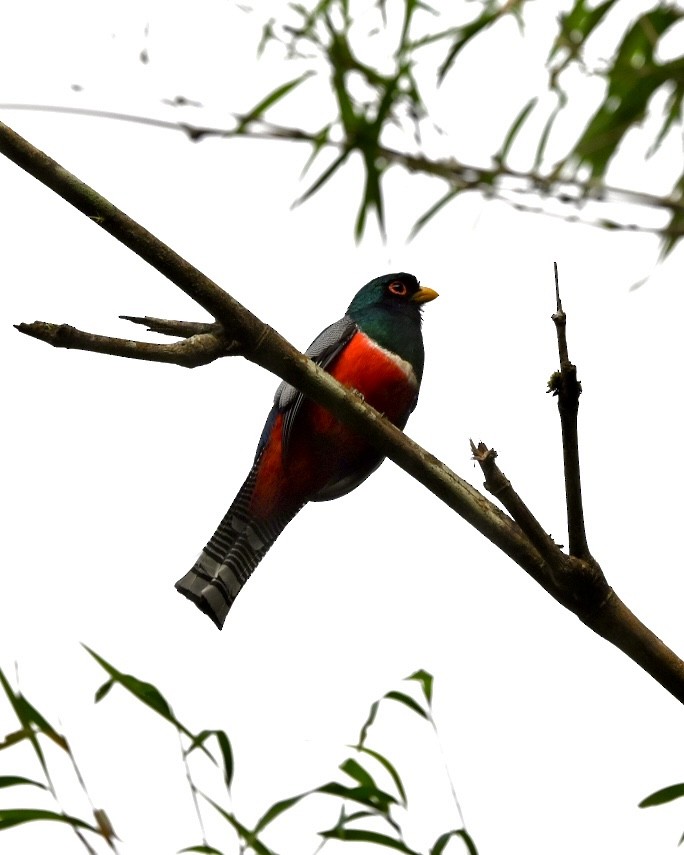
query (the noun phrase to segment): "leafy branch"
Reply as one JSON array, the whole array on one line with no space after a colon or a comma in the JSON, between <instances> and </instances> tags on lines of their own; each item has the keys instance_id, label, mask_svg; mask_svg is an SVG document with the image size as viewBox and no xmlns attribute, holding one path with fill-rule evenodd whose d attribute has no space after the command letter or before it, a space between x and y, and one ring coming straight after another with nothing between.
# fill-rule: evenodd
<instances>
[{"instance_id":1,"label":"leafy branch","mask_svg":"<svg viewBox=\"0 0 684 855\"><path fill-rule=\"evenodd\" d=\"M319 833L323 843L333 839L345 842L364 842L408 855L422 855L406 843L397 813L403 814L408 808L406 788L396 765L387 756L368 746L368 733L376 718L380 705L390 701L398 703L417 717L430 723L438 741L438 734L432 711L432 675L421 669L406 679L411 685L421 687L418 701L409 691L390 691L372 705L351 756L338 766L345 777L344 781L333 780L299 794L279 800L269 807L252 827L242 822L231 808L207 796L195 781L189 760L198 749L220 771L225 795L230 803L234 769L232 745L224 730L205 729L197 733L177 718L160 690L151 683L122 672L94 651L85 648L107 674L108 680L95 692L95 702L101 702L117 684L177 730L191 792L196 805L202 842L179 850L184 853L225 854L208 842L197 797L223 819L237 835L243 851L249 849L258 855L277 855L271 846L264 841L264 833L274 822L303 801L315 796L324 796L340 801L338 820L333 826ZM70 824L92 855L97 855L81 832L85 830L102 836L115 852L114 835L104 811L96 811L97 827L76 817L40 809L25 808L0 811L0 831L15 825L33 822L60 821ZM47 736L65 750L69 748L65 739L54 732L45 719L23 696L15 692L0 670L0 683L31 739L50 789L56 797L49 776L45 756L37 740L37 735ZM441 855L452 838L460 839L469 855L478 855L475 843L465 826L449 776L460 825L439 835L426 855ZM0 776L0 788L29 785L45 788L41 783L18 776ZM19 741L16 734L9 734L0 748L12 747ZM386 777L387 785L378 783L378 775Z\"/></svg>"},{"instance_id":2,"label":"leafy branch","mask_svg":"<svg viewBox=\"0 0 684 855\"><path fill-rule=\"evenodd\" d=\"M660 59L662 44L684 14L676 5L659 2L633 20L621 34L612 57L596 67L587 59L595 40L622 10L625 0L606 0L591 9L585 0L576 0L569 11L561 15L547 61L548 89L556 103L549 107L548 93L540 93L523 104L487 165L464 163L455 158L442 159L428 156L421 143L421 133L431 119L425 98L415 69L433 64L435 51L442 51L435 75L435 88L457 69L460 56L465 47L512 14L523 30L525 0L479 0L469 5L468 19L463 23L463 9L450 7L440 14L420 0L405 0L399 7L377 2L377 26L357 23L350 0L319 0L309 6L294 2L279 22L272 18L264 25L259 52L274 44L284 49L286 58L305 70L263 96L253 108L235 117L233 127L219 128L102 111L43 105L0 104L0 108L72 112L181 130L194 142L211 136L305 142L312 147L307 172L325 149L336 153L297 200L300 204L320 190L356 155L362 161L365 179L354 231L359 240L373 214L383 235L386 229L383 178L391 166L437 179L446 185L434 203L415 220L412 236L426 226L440 211L467 191L506 201L518 210L553 214L552 201L577 211L563 218L612 230L623 229L657 234L665 255L684 237L684 172L671 172L671 191L661 195L609 183L606 176L627 134L641 125L653 105L656 92L667 92L663 118L647 155L652 157L682 120L684 57ZM267 114L295 92L328 74L331 117L321 127L308 130L268 121ZM604 97L575 139L557 124L573 101L572 82L577 73L605 80ZM529 169L512 169L510 156L521 152L521 131L543 121ZM380 30L397 34L390 56L367 50ZM600 206L613 201L631 206L622 219L602 216ZM639 211L654 209L661 215L656 225L634 221ZM387 144L389 130L407 141L403 151ZM557 162L549 164L547 153L552 142L565 151ZM182 95L164 101L176 107L199 106ZM454 20L440 29L434 26L446 16ZM371 53L373 63L362 56Z\"/></svg>"}]
</instances>

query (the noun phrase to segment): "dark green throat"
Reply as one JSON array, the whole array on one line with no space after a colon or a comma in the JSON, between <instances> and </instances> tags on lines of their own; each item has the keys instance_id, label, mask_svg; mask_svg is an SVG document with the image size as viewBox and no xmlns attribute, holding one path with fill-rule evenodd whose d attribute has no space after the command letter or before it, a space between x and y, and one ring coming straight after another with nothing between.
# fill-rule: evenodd
<instances>
[{"instance_id":1,"label":"dark green throat","mask_svg":"<svg viewBox=\"0 0 684 855\"><path fill-rule=\"evenodd\" d=\"M384 275L371 281L358 292L347 310L347 315L355 321L360 330L380 346L410 363L419 382L422 377L424 362L424 352L421 328L421 305L411 301L411 297L417 292L420 286L416 278L410 274L404 273ZM405 293L397 294L389 289L395 283L405 286Z\"/></svg>"}]
</instances>

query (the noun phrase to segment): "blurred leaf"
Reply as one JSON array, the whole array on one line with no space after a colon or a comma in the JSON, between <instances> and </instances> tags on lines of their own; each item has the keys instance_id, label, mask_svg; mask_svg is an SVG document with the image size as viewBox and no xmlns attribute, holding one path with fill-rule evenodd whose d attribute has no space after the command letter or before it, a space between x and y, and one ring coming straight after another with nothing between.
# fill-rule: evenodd
<instances>
[{"instance_id":1,"label":"blurred leaf","mask_svg":"<svg viewBox=\"0 0 684 855\"><path fill-rule=\"evenodd\" d=\"M519 131L538 101L538 97L533 97L523 108L518 115L507 132L506 136L500 149L492 158L499 163L504 163Z\"/></svg>"},{"instance_id":2,"label":"blurred leaf","mask_svg":"<svg viewBox=\"0 0 684 855\"><path fill-rule=\"evenodd\" d=\"M654 57L659 38L672 26L681 19L684 13L672 7L658 6L638 19L627 31L620 44L612 64L606 75L609 83L605 98L590 120L569 157L589 167L592 179L602 178L610 161L627 132L644 118L651 98L655 91L671 79L681 75L684 65L684 58L663 65L656 63Z\"/></svg>"},{"instance_id":3,"label":"blurred leaf","mask_svg":"<svg viewBox=\"0 0 684 855\"><path fill-rule=\"evenodd\" d=\"M684 797L684 783L666 787L653 793L641 801L638 806L641 808L665 804L678 798Z\"/></svg>"},{"instance_id":4,"label":"blurred leaf","mask_svg":"<svg viewBox=\"0 0 684 855\"><path fill-rule=\"evenodd\" d=\"M478 18L466 25L455 28L456 36L451 47L438 72L438 82L441 84L461 51L468 43L472 39L494 22L499 16L499 10L491 11L486 7Z\"/></svg>"},{"instance_id":5,"label":"blurred leaf","mask_svg":"<svg viewBox=\"0 0 684 855\"><path fill-rule=\"evenodd\" d=\"M551 61L561 49L568 49L568 60L575 57L577 53L594 30L598 26L617 0L606 0L594 8L588 8L585 0L577 0L570 12L560 15L560 30L547 61Z\"/></svg>"},{"instance_id":6,"label":"blurred leaf","mask_svg":"<svg viewBox=\"0 0 684 855\"><path fill-rule=\"evenodd\" d=\"M94 818L102 836L105 839L112 849L115 849L114 840L118 839L115 833L112 825L106 812L102 809L94 809L93 812Z\"/></svg>"},{"instance_id":7,"label":"blurred leaf","mask_svg":"<svg viewBox=\"0 0 684 855\"><path fill-rule=\"evenodd\" d=\"M30 779L19 776L0 776L0 788L3 788L18 785L30 785L38 787L42 789L47 789L47 787L41 783Z\"/></svg>"},{"instance_id":8,"label":"blurred leaf","mask_svg":"<svg viewBox=\"0 0 684 855\"><path fill-rule=\"evenodd\" d=\"M384 834L367 830L355 829L351 829L344 827L337 827L328 831L320 832L320 836L326 839L335 839L347 841L362 842L368 842L410 855L421 855L421 854L409 848L402 841Z\"/></svg>"},{"instance_id":9,"label":"blurred leaf","mask_svg":"<svg viewBox=\"0 0 684 855\"><path fill-rule=\"evenodd\" d=\"M110 691L114 684L114 680L110 679L97 689L95 695L95 703L100 702Z\"/></svg>"},{"instance_id":10,"label":"blurred leaf","mask_svg":"<svg viewBox=\"0 0 684 855\"><path fill-rule=\"evenodd\" d=\"M456 187L451 189L445 194L420 217L413 226L408 239L412 240L436 214L461 192L463 192L464 187Z\"/></svg>"},{"instance_id":11,"label":"blurred leaf","mask_svg":"<svg viewBox=\"0 0 684 855\"><path fill-rule=\"evenodd\" d=\"M331 125L329 124L321 129L315 136L312 142L312 151L303 168L301 175L305 175L322 149L328 144Z\"/></svg>"},{"instance_id":12,"label":"blurred leaf","mask_svg":"<svg viewBox=\"0 0 684 855\"><path fill-rule=\"evenodd\" d=\"M293 207L298 206L315 194L332 176L335 172L346 160L352 150L347 149L343 151L323 173L306 192L294 202Z\"/></svg>"},{"instance_id":13,"label":"blurred leaf","mask_svg":"<svg viewBox=\"0 0 684 855\"><path fill-rule=\"evenodd\" d=\"M182 853L203 853L203 855L224 855L224 853L219 850L213 847L202 845L185 848L179 851L179 855Z\"/></svg>"},{"instance_id":14,"label":"blurred leaf","mask_svg":"<svg viewBox=\"0 0 684 855\"><path fill-rule=\"evenodd\" d=\"M0 830L4 830L11 827L18 825L36 821L54 821L68 824L75 828L88 830L100 835L99 829L75 817L47 810L23 809L12 809L6 810L0 809Z\"/></svg>"},{"instance_id":15,"label":"blurred leaf","mask_svg":"<svg viewBox=\"0 0 684 855\"><path fill-rule=\"evenodd\" d=\"M448 842L455 837L460 837L463 841L468 851L469 855L479 855L474 842L468 832L464 829L457 829L443 834L438 838L430 851L429 855L442 855Z\"/></svg>"},{"instance_id":16,"label":"blurred leaf","mask_svg":"<svg viewBox=\"0 0 684 855\"><path fill-rule=\"evenodd\" d=\"M429 717L425 710L410 696L404 693L396 691L392 691L387 693L384 697L388 699L394 700L406 706L414 712L427 720Z\"/></svg>"},{"instance_id":17,"label":"blurred leaf","mask_svg":"<svg viewBox=\"0 0 684 855\"><path fill-rule=\"evenodd\" d=\"M420 669L405 679L416 681L421 684L423 692L429 708L431 706L433 686L434 679L432 674L422 669Z\"/></svg>"},{"instance_id":18,"label":"blurred leaf","mask_svg":"<svg viewBox=\"0 0 684 855\"><path fill-rule=\"evenodd\" d=\"M267 110L307 79L312 76L313 72L308 71L298 77L279 86L270 93L246 114L240 117L238 125L233 134L242 134L249 124L261 118Z\"/></svg>"}]
</instances>

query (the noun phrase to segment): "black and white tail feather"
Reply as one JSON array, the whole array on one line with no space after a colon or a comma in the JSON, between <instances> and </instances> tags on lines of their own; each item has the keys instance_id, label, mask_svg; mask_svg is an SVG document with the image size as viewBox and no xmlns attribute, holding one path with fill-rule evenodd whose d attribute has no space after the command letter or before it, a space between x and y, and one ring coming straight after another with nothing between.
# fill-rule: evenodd
<instances>
[{"instance_id":1,"label":"black and white tail feather","mask_svg":"<svg viewBox=\"0 0 684 855\"><path fill-rule=\"evenodd\" d=\"M174 585L178 591L197 605L200 610L209 616L218 628L222 629L229 610L238 594L270 547L303 505L291 512L279 515L267 521L257 521L251 518L248 510L254 487L259 459L257 458L244 484L212 537L189 572Z\"/></svg>"}]
</instances>

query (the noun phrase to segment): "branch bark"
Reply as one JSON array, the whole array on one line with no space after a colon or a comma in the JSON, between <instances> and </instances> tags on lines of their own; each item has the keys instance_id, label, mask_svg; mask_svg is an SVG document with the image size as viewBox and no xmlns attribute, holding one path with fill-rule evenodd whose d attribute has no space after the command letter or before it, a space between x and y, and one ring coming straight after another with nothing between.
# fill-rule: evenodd
<instances>
[{"instance_id":1,"label":"branch bark","mask_svg":"<svg viewBox=\"0 0 684 855\"><path fill-rule=\"evenodd\" d=\"M348 388L341 385L189 263L42 152L0 123L0 151L75 207L167 277L213 316L217 324L199 328L190 322L129 318L166 334L180 335L191 350L199 339L209 352L224 348L220 355L239 354L291 383L345 423L361 432L381 451L467 521L540 583L558 602L575 613L589 627L623 651L684 704L684 663L635 617L611 590L598 566L568 555L538 537L539 525L528 510L530 520L507 504L517 519L512 519L445 465L395 427ZM64 335L74 348L139 357L141 343L103 337L38 323L18 326L22 331L58 343ZM169 350L177 345L150 345L144 358L182 363L168 358ZM500 477L492 469L487 481ZM507 488L498 494L504 499Z\"/></svg>"}]
</instances>

